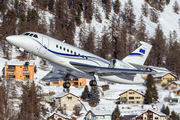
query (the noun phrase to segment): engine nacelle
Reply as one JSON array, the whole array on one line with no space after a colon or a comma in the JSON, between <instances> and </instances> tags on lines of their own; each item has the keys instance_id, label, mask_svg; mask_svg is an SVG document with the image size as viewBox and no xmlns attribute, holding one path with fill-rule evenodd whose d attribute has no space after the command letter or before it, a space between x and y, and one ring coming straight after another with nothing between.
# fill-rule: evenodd
<instances>
[{"instance_id":1,"label":"engine nacelle","mask_svg":"<svg viewBox=\"0 0 180 120\"><path fill-rule=\"evenodd\" d=\"M109 67L112 68L117 68L128 69L132 69L134 68L130 65L120 60L116 59L112 59L110 62L110 63Z\"/></svg>"}]
</instances>

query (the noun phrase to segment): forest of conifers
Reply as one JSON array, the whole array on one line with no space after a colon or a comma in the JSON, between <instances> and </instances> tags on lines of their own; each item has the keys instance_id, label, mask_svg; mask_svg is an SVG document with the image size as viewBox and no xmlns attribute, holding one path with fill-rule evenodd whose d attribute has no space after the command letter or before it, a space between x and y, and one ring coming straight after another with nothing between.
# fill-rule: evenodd
<instances>
[{"instance_id":1,"label":"forest of conifers","mask_svg":"<svg viewBox=\"0 0 180 120\"><path fill-rule=\"evenodd\" d=\"M114 0L112 5L112 0L32 0L31 6L27 5L28 0L0 0L0 12L1 20L0 33L1 47L4 57L4 58L11 59L12 46L6 42L5 38L9 35L21 34L28 31L32 31L41 33L46 34L57 39L62 41L65 40L69 44L80 47L80 48L95 54L109 60L113 58L122 59L130 53L136 48L140 45L138 41L144 41L154 45L147 60L145 64L155 66L161 67L165 67L174 73L179 77L180 71L180 48L179 39L177 35L176 31L169 31L169 35L167 36L164 35L161 24L158 23L158 12L163 12L164 8L169 4L170 0L144 0L146 1L144 5L142 5L142 12L140 17L136 21L136 16L134 12L134 8L132 0L127 0L123 6L119 0ZM100 23L102 22L102 13L105 14L105 19L111 21L109 25L103 28L103 33L99 36L96 31L97 28L95 27L87 27L87 24L91 26L93 18ZM154 35L150 35L146 29L146 25L144 19L147 15L151 21L157 24L157 28L155 30ZM53 17L49 21L49 25L47 22L45 17L42 17L43 12L49 12ZM76 45L74 39L76 31L76 27L79 27L78 37L79 45ZM179 12L179 5L175 2L174 12L178 14ZM104 13L100 12L97 8L97 6L101 6L105 11ZM149 11L148 7L149 5L154 8ZM115 18L111 13L113 12L117 17Z\"/></svg>"}]
</instances>

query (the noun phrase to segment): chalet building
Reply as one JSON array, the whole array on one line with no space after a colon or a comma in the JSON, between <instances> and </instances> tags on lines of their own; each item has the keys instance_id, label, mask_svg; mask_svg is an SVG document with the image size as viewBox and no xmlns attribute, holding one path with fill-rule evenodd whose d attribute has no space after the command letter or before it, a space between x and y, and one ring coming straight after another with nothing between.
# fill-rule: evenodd
<instances>
[{"instance_id":1,"label":"chalet building","mask_svg":"<svg viewBox=\"0 0 180 120\"><path fill-rule=\"evenodd\" d=\"M56 108L60 108L64 109L68 111L73 111L74 106L78 104L78 99L79 97L71 93L67 93L64 92L60 93L61 94L51 96L50 99L54 101L55 102L55 106Z\"/></svg>"},{"instance_id":2,"label":"chalet building","mask_svg":"<svg viewBox=\"0 0 180 120\"><path fill-rule=\"evenodd\" d=\"M5 65L3 72L4 74L4 78L11 78L25 80L33 80L34 78L34 68L35 64L31 62L24 62L26 63L22 62L6 62Z\"/></svg>"},{"instance_id":3,"label":"chalet building","mask_svg":"<svg viewBox=\"0 0 180 120\"><path fill-rule=\"evenodd\" d=\"M57 113L52 113L52 115L50 115L49 120L72 120L72 118L63 114L59 112L55 112Z\"/></svg>"},{"instance_id":4,"label":"chalet building","mask_svg":"<svg viewBox=\"0 0 180 120\"><path fill-rule=\"evenodd\" d=\"M157 74L154 74L153 77L155 81L155 84L159 86L164 85L162 84L166 84L166 86L169 82L174 81L177 79L177 76L171 72L167 69L163 67L158 67L150 66L147 68L145 69L151 70L155 72L157 72ZM147 79L147 74L142 74L144 75L140 75L145 79Z\"/></svg>"},{"instance_id":5,"label":"chalet building","mask_svg":"<svg viewBox=\"0 0 180 120\"><path fill-rule=\"evenodd\" d=\"M108 111L100 110L89 110L86 114L84 118L84 120L111 120L111 117L112 113Z\"/></svg>"},{"instance_id":6,"label":"chalet building","mask_svg":"<svg viewBox=\"0 0 180 120\"><path fill-rule=\"evenodd\" d=\"M172 81L168 87L168 90L180 89L180 81L174 81L173 82Z\"/></svg>"},{"instance_id":7,"label":"chalet building","mask_svg":"<svg viewBox=\"0 0 180 120\"><path fill-rule=\"evenodd\" d=\"M148 110L135 118L137 119L135 120L167 120L167 115L163 113L152 110Z\"/></svg>"},{"instance_id":8,"label":"chalet building","mask_svg":"<svg viewBox=\"0 0 180 120\"><path fill-rule=\"evenodd\" d=\"M77 79L72 79L69 81L71 85L71 86L82 87L86 85L86 79L84 78L79 78ZM56 81L52 81L48 84L51 86L63 86L64 81L62 80L58 80Z\"/></svg>"},{"instance_id":9,"label":"chalet building","mask_svg":"<svg viewBox=\"0 0 180 120\"><path fill-rule=\"evenodd\" d=\"M166 86L169 82L177 80L175 79L178 77L170 72L163 72L165 73L161 73L153 75L154 81L155 79L155 84L159 86L164 85L162 84L166 84Z\"/></svg>"},{"instance_id":10,"label":"chalet building","mask_svg":"<svg viewBox=\"0 0 180 120\"><path fill-rule=\"evenodd\" d=\"M144 102L144 93L142 92L137 91L130 89L118 95L121 96L114 102L117 104L143 104Z\"/></svg>"}]
</instances>

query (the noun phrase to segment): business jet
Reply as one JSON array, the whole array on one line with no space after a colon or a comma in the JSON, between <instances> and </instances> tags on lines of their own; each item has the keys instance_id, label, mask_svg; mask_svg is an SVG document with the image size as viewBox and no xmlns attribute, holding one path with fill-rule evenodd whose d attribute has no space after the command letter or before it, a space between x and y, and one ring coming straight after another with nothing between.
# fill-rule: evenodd
<instances>
[{"instance_id":1,"label":"business jet","mask_svg":"<svg viewBox=\"0 0 180 120\"><path fill-rule=\"evenodd\" d=\"M63 84L64 88L69 88L70 84L69 80L70 76L79 77L90 77L93 79L89 82L90 86L96 86L97 84L97 80L101 80L118 83L129 84L140 84L144 82L140 74L152 74L152 71L145 70L141 69L152 47L150 44L141 41L141 46L135 50L130 54L123 59L124 60L113 59L109 61L102 58L98 56L75 47L43 34L35 32L26 32L20 35L13 35L6 37L6 40L13 45L19 48L21 48L28 52L45 59L51 62L53 66L67 73L64 76L64 80L65 82Z\"/></svg>"}]
</instances>

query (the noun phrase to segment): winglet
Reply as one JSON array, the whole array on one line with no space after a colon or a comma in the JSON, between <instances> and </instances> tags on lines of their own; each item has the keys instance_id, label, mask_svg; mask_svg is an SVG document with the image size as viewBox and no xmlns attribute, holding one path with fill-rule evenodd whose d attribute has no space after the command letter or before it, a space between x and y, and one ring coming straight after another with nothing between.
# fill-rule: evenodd
<instances>
[{"instance_id":1,"label":"winglet","mask_svg":"<svg viewBox=\"0 0 180 120\"><path fill-rule=\"evenodd\" d=\"M153 46L145 42L141 41L140 42L142 45L126 57L123 59L123 63L124 62L131 64L143 65L148 56L150 51L152 47Z\"/></svg>"}]
</instances>

